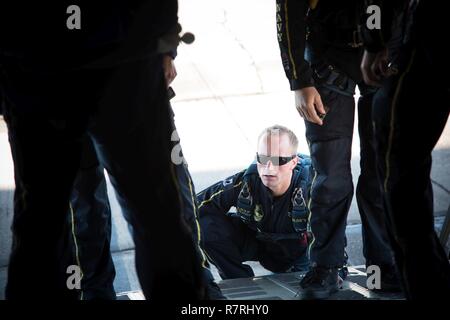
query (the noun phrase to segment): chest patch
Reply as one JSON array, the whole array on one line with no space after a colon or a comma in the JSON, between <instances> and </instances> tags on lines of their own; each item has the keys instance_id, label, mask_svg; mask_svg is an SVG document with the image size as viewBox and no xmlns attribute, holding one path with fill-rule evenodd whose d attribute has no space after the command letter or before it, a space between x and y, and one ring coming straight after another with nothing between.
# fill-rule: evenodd
<instances>
[{"instance_id":1,"label":"chest patch","mask_svg":"<svg viewBox=\"0 0 450 320\"><path fill-rule=\"evenodd\" d=\"M262 219L264 215L264 214L260 205L258 204L256 204L254 211L254 219L256 222L260 222Z\"/></svg>"}]
</instances>

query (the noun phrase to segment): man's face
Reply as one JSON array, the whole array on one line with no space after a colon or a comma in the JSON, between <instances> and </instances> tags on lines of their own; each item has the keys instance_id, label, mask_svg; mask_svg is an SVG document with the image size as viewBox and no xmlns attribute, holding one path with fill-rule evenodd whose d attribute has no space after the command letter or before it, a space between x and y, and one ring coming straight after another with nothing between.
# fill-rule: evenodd
<instances>
[{"instance_id":1,"label":"man's face","mask_svg":"<svg viewBox=\"0 0 450 320\"><path fill-rule=\"evenodd\" d=\"M259 175L264 185L274 191L280 186L289 185L292 175L292 171L296 165L299 158L296 157L284 165L278 165L269 160L266 164L262 164L257 161L257 166ZM288 137L285 133L280 135L276 134L267 134L261 137L258 143L258 149L257 151L259 155L277 157L290 157L296 154L291 145Z\"/></svg>"}]
</instances>

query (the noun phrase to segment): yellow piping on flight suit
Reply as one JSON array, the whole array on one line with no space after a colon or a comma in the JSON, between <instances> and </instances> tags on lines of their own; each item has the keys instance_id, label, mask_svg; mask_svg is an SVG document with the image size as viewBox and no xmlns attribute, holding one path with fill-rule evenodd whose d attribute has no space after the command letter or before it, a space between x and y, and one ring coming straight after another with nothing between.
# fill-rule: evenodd
<instances>
[{"instance_id":1,"label":"yellow piping on flight suit","mask_svg":"<svg viewBox=\"0 0 450 320\"><path fill-rule=\"evenodd\" d=\"M206 260L204 256L204 252L200 246L200 228L198 223L197 216L195 208L195 204L194 207L194 213L197 226L197 230L198 238L197 246L202 256L202 261L201 263L202 267L206 268L205 262ZM171 170L171 173L172 179L178 192L178 196L180 207L181 209L182 203L182 202L180 194L180 189L174 168L173 164L172 162L170 166ZM193 195L192 188L190 180L188 176L191 198Z\"/></svg>"},{"instance_id":2,"label":"yellow piping on flight suit","mask_svg":"<svg viewBox=\"0 0 450 320\"><path fill-rule=\"evenodd\" d=\"M386 171L386 175L384 181L384 190L387 194L387 189L388 181L390 177L390 165L389 160L391 152L394 132L395 111L397 107L398 98L403 82L405 76L409 72L413 62L415 55L415 51L413 51L410 61L406 70L401 76L398 83L391 107L390 132L389 130L388 148L385 157Z\"/></svg>"},{"instance_id":3,"label":"yellow piping on flight suit","mask_svg":"<svg viewBox=\"0 0 450 320\"><path fill-rule=\"evenodd\" d=\"M202 256L202 267L207 268L206 265L206 258L205 253L201 247L200 245L201 241L201 234L200 225L198 219L198 213L195 205L194 192L193 194L192 182L189 176L187 176L188 179L190 192L192 201L194 214L195 218L195 222L197 227L197 233L198 239L197 244L200 252Z\"/></svg>"},{"instance_id":4,"label":"yellow piping on flight suit","mask_svg":"<svg viewBox=\"0 0 450 320\"><path fill-rule=\"evenodd\" d=\"M71 230L73 239L75 246L75 252L76 260L77 264L80 269L81 275L80 283L84 276L84 274L82 270L79 255L79 251L77 239L75 232L75 220L73 208L70 202L69 201L69 206L71 214L71 225L72 223ZM83 292L81 289L80 300L83 300L84 298Z\"/></svg>"},{"instance_id":5,"label":"yellow piping on flight suit","mask_svg":"<svg viewBox=\"0 0 450 320\"><path fill-rule=\"evenodd\" d=\"M309 5L311 9L315 9L317 5L319 0L309 0Z\"/></svg>"},{"instance_id":6,"label":"yellow piping on flight suit","mask_svg":"<svg viewBox=\"0 0 450 320\"><path fill-rule=\"evenodd\" d=\"M209 199L202 201L198 207L199 208L208 203L216 196L220 194L226 190L223 189L217 192L212 195L211 196ZM242 183L242 182L241 180L238 184L233 185L232 189L233 188L240 186Z\"/></svg>"},{"instance_id":7,"label":"yellow piping on flight suit","mask_svg":"<svg viewBox=\"0 0 450 320\"><path fill-rule=\"evenodd\" d=\"M226 190L223 189L213 194L209 199L202 201L200 205L197 207L199 208L208 203L211 202L214 197L220 194ZM206 250L205 249L204 253L209 261L213 264L214 264L213 260L208 254ZM240 186L242 183L242 181L241 181L237 184L233 185L232 189L233 188ZM200 229L199 230L200 232ZM200 237L199 238L200 240Z\"/></svg>"},{"instance_id":8,"label":"yellow piping on flight suit","mask_svg":"<svg viewBox=\"0 0 450 320\"><path fill-rule=\"evenodd\" d=\"M407 67L404 73L400 76L392 102L391 109L390 129L388 143L388 147L385 158L386 170L386 174L384 182L384 192L387 193L387 189L388 181L390 177L390 169L389 160L393 141L394 129L395 111L397 107L398 97L402 87L404 78L410 71L413 62L416 54L416 50L414 50L411 55L411 57ZM394 220L390 223L394 224L394 228L396 228ZM397 236L395 237L398 242Z\"/></svg>"},{"instance_id":9,"label":"yellow piping on flight suit","mask_svg":"<svg viewBox=\"0 0 450 320\"><path fill-rule=\"evenodd\" d=\"M291 62L293 69L293 75L294 79L298 79L295 61L294 60L292 54L291 44L289 32L288 10L288 1L286 0L284 8L285 12L286 26L286 36L288 44L288 50L289 58ZM309 0L309 5L312 10L316 8L318 1L319 0Z\"/></svg>"},{"instance_id":10,"label":"yellow piping on flight suit","mask_svg":"<svg viewBox=\"0 0 450 320\"><path fill-rule=\"evenodd\" d=\"M293 73L294 79L298 79L296 70L296 66L292 55L291 49L291 45L289 33L288 14L288 7L287 5L288 1L286 0L285 2L284 11L285 9L286 28L286 34L288 45L288 50L289 56L293 69Z\"/></svg>"}]
</instances>

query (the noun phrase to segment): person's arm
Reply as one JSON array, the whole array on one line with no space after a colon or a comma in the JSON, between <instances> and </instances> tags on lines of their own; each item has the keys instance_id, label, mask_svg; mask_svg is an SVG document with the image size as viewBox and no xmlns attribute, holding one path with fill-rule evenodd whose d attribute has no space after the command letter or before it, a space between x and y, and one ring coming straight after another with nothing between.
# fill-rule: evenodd
<instances>
[{"instance_id":1,"label":"person's arm","mask_svg":"<svg viewBox=\"0 0 450 320\"><path fill-rule=\"evenodd\" d=\"M197 199L199 216L206 215L204 214L219 212L227 215L231 207L236 205L237 199L243 183L242 178L245 171L242 171L236 174L216 183L197 194Z\"/></svg>"},{"instance_id":2,"label":"person's arm","mask_svg":"<svg viewBox=\"0 0 450 320\"><path fill-rule=\"evenodd\" d=\"M166 81L166 85L168 88L175 78L176 78L177 74L175 66L174 61L177 55L177 47L180 40L179 35L181 31L181 25L177 23L169 28L159 39L158 46L158 51L162 54L163 62L162 60L164 76Z\"/></svg>"},{"instance_id":3,"label":"person's arm","mask_svg":"<svg viewBox=\"0 0 450 320\"><path fill-rule=\"evenodd\" d=\"M371 14L364 12L366 21L362 21L362 36L365 49L361 65L361 69L363 76L364 82L370 85L377 86L381 86L381 79L388 77L392 74L388 67L388 60L389 54L388 49L388 45L393 33L393 28L396 27L396 20L408 7L408 1L404 0L365 0L364 11L370 6L375 5L380 8L381 18L381 28L369 29L366 22L369 18Z\"/></svg>"},{"instance_id":4,"label":"person's arm","mask_svg":"<svg viewBox=\"0 0 450 320\"><path fill-rule=\"evenodd\" d=\"M276 0L276 12L277 34L281 57L282 62L287 79L288 78L291 90L293 91L307 87L313 86L312 71L308 63L304 58L306 42L306 20L307 12L309 8L309 4L308 0Z\"/></svg>"},{"instance_id":5,"label":"person's arm","mask_svg":"<svg viewBox=\"0 0 450 320\"><path fill-rule=\"evenodd\" d=\"M176 77L177 73L174 62L174 58L177 55L172 52L163 55L163 69L167 87L171 86L170 85Z\"/></svg>"},{"instance_id":6,"label":"person's arm","mask_svg":"<svg viewBox=\"0 0 450 320\"><path fill-rule=\"evenodd\" d=\"M309 8L309 0L276 0L276 9L277 34L282 63L287 77L289 81L291 90L295 92L295 105L300 115L308 121L322 125L322 121L319 115L326 113L319 94L315 88L311 69L309 64L304 57L307 36L306 25L306 19Z\"/></svg>"}]
</instances>

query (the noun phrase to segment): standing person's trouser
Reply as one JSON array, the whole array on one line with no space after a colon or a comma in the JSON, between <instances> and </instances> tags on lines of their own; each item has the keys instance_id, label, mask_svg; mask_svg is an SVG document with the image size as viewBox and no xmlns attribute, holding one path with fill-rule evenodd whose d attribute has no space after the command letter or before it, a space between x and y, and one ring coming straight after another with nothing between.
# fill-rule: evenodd
<instances>
[{"instance_id":1,"label":"standing person's trouser","mask_svg":"<svg viewBox=\"0 0 450 320\"><path fill-rule=\"evenodd\" d=\"M375 265L379 266L383 272L395 272L393 257L386 228L386 220L383 206L382 193L376 171L376 167L375 144L373 135L372 114L372 100L376 90L360 84L359 88L361 96L358 101L358 127L360 142L360 169L361 169L356 188L356 198L362 225L363 253L366 260L366 266Z\"/></svg>"},{"instance_id":2,"label":"standing person's trouser","mask_svg":"<svg viewBox=\"0 0 450 320\"><path fill-rule=\"evenodd\" d=\"M329 109L322 126L306 121L306 136L309 146L312 161L313 173L309 206L311 212L310 219L310 226L313 238L310 248L310 259L312 263L324 267L342 267L344 263L345 231L347 215L353 196L353 188L350 164L354 116L354 98L330 90L320 86L318 90L325 106Z\"/></svg>"},{"instance_id":3,"label":"standing person's trouser","mask_svg":"<svg viewBox=\"0 0 450 320\"><path fill-rule=\"evenodd\" d=\"M191 230L194 241L197 243L196 249L201 261L201 266L204 279L207 285L207 299L221 299L223 298L218 287L214 285L214 278L211 272L210 267L203 249L201 246L201 231L198 216L198 204L194 184L188 168L187 163L183 155L179 137L176 131L175 121L172 116L172 129L174 130L172 136L173 147L171 155L175 165L175 170L178 180L178 186L181 197L183 216Z\"/></svg>"},{"instance_id":4,"label":"standing person's trouser","mask_svg":"<svg viewBox=\"0 0 450 320\"><path fill-rule=\"evenodd\" d=\"M62 299L76 296L66 285L67 276L65 268L60 264L61 252L57 242L63 235L73 183L80 164L82 138L87 129L93 141L101 164L108 172L119 202L130 214L130 220L133 225L136 250L136 268L145 297L156 299L198 298L203 297L204 291L199 258L191 235L180 213L180 197L175 185L174 168L170 158L171 147L170 138L171 133L169 112L160 56L152 56L145 59L126 63L106 69L79 70L53 73L49 72L29 71L15 61L2 59L4 71L1 83L6 97L5 114L10 134L10 141L15 167L16 184L20 184L20 194L15 195L15 211L12 228L14 238L8 273L6 297L10 299L33 298L39 297Z\"/></svg>"},{"instance_id":5,"label":"standing person's trouser","mask_svg":"<svg viewBox=\"0 0 450 320\"><path fill-rule=\"evenodd\" d=\"M81 291L80 298L84 300L99 299L115 300L116 296L113 284L115 276L115 270L110 250L111 232L111 210L108 198L106 181L103 167L99 164L92 141L87 136L83 141L81 163L74 183L70 201L70 206L68 220L69 231L67 233L68 241L72 255L72 262L80 267L83 275L81 282Z\"/></svg>"},{"instance_id":6,"label":"standing person's trouser","mask_svg":"<svg viewBox=\"0 0 450 320\"><path fill-rule=\"evenodd\" d=\"M344 257L346 221L353 195L353 186L351 170L351 151L355 108L354 97L347 95L319 86L318 89L324 104L329 109L322 126L305 121L306 127L306 135L309 145L313 167L311 190L311 197L309 205L311 211L310 226L314 237L310 247L310 258L312 263L324 267L342 267L345 262ZM358 102L359 120L359 129L361 145L361 174L358 181L357 192L357 200L363 228L363 251L367 264L388 265L392 265L392 257L385 229L380 192L374 166L374 152L372 140L370 116L372 93L364 86L359 86L362 95Z\"/></svg>"},{"instance_id":7,"label":"standing person's trouser","mask_svg":"<svg viewBox=\"0 0 450 320\"><path fill-rule=\"evenodd\" d=\"M103 167L99 164L92 141L87 137L83 142L83 148L80 169L77 174L71 198L71 208L69 217L70 223L69 242L73 251L74 263L80 265L83 275L81 283L81 299L115 299L116 297L113 285L115 270L110 251L111 229L111 210L108 199L106 181ZM182 152L177 135L172 134L174 146L171 155L174 161L176 174L178 179L178 187L182 202L183 215L191 229L195 241L199 243L199 227L197 221L197 205L194 185L186 164L182 160ZM214 279L210 271L208 263L201 249L197 246L199 256L203 258L201 263L205 281L213 281ZM127 218L131 215L127 212L124 212ZM172 129L176 130L174 123Z\"/></svg>"},{"instance_id":8,"label":"standing person's trouser","mask_svg":"<svg viewBox=\"0 0 450 320\"><path fill-rule=\"evenodd\" d=\"M374 111L373 116L377 150L377 165L384 197L392 246L406 296L410 299L445 299L450 297L450 265L434 229L433 196L430 174L432 162L431 153L445 126L450 111L450 85L448 79L449 71L446 52L441 43L420 39L413 50L402 49L406 68L397 76L388 78L374 98ZM427 28L436 31L428 25L422 25L419 37L428 37ZM429 18L435 19L430 8Z\"/></svg>"}]
</instances>

